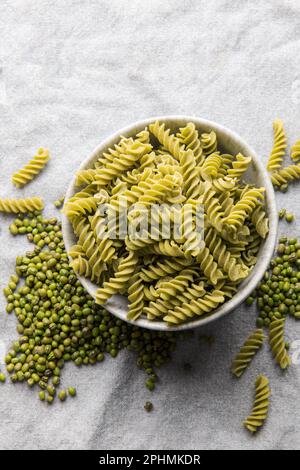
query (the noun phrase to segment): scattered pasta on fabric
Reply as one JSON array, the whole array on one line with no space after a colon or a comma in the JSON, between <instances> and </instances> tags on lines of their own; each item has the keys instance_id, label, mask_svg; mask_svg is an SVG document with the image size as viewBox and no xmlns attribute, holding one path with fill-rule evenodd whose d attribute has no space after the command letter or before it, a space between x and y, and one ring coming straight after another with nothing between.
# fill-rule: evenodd
<instances>
[{"instance_id":1,"label":"scattered pasta on fabric","mask_svg":"<svg viewBox=\"0 0 300 470\"><path fill-rule=\"evenodd\" d=\"M260 246L268 233L268 220L265 209L264 190L244 181L245 175L251 163L251 156L240 154L231 155L218 148L218 135L212 130L202 131L191 121L183 127L169 129L164 122L156 121L130 137L123 137L112 147L96 157L94 167L82 169L76 175L77 192L64 203L63 211L72 224L77 240L69 255L73 258L72 266L78 274L89 278L99 286L95 301L102 306L115 294L128 295L128 319L133 322L142 317L152 321L162 321L171 326L190 321L202 315L209 315L236 292L239 284L249 275L256 261ZM115 225L111 225L111 216L116 215Z\"/></svg>"}]
</instances>

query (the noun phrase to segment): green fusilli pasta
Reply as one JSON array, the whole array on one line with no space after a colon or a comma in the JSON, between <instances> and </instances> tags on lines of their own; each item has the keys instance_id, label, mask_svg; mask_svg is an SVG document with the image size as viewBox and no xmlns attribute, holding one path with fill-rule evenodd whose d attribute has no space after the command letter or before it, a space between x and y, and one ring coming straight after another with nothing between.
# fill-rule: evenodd
<instances>
[{"instance_id":1,"label":"green fusilli pasta","mask_svg":"<svg viewBox=\"0 0 300 470\"><path fill-rule=\"evenodd\" d=\"M240 282L246 279L256 261L261 243L268 233L268 221L264 204L263 189L245 183L243 179L251 162L251 156L224 154L224 148L218 148L217 134L212 130L204 133L191 121L179 129L167 129L166 123L157 121L129 137L122 137L113 147L98 155L94 167L79 170L76 177L76 184L81 187L64 205L63 211L72 224L77 240L70 253L74 269L78 275L88 277L99 287L96 296L96 302L103 306L110 297L116 294L127 295L129 304L128 319L134 321L142 317L152 321L158 320L170 325L176 325L213 312L236 292Z\"/></svg>"},{"instance_id":2,"label":"green fusilli pasta","mask_svg":"<svg viewBox=\"0 0 300 470\"><path fill-rule=\"evenodd\" d=\"M255 189L250 189L246 191L239 201L234 205L231 211L228 216L224 220L224 224L231 225L235 229L242 226L246 218L252 213L254 209L258 204L260 200L264 198L264 188L253 188Z\"/></svg>"},{"instance_id":3,"label":"green fusilli pasta","mask_svg":"<svg viewBox=\"0 0 300 470\"><path fill-rule=\"evenodd\" d=\"M17 172L13 174L12 179L13 184L18 188L20 188L24 186L37 176L42 170L45 166L49 159L49 151L43 148L39 148L35 156L21 169Z\"/></svg>"},{"instance_id":4,"label":"green fusilli pasta","mask_svg":"<svg viewBox=\"0 0 300 470\"><path fill-rule=\"evenodd\" d=\"M295 142L291 148L291 158L294 162L298 162L300 159L300 140L299 140Z\"/></svg>"},{"instance_id":5,"label":"green fusilli pasta","mask_svg":"<svg viewBox=\"0 0 300 470\"><path fill-rule=\"evenodd\" d=\"M200 140L203 151L205 155L209 155L217 150L217 137L215 132L211 131L210 133L205 133L201 134Z\"/></svg>"},{"instance_id":6,"label":"green fusilli pasta","mask_svg":"<svg viewBox=\"0 0 300 470\"><path fill-rule=\"evenodd\" d=\"M135 320L139 318L142 313L144 306L144 290L143 281L138 273L133 278L132 282L128 289L128 294L129 308L127 317L131 320Z\"/></svg>"},{"instance_id":7,"label":"green fusilli pasta","mask_svg":"<svg viewBox=\"0 0 300 470\"><path fill-rule=\"evenodd\" d=\"M192 150L197 165L201 166L204 160L204 156L199 137L199 134L196 128L194 123L190 122L183 128L180 128L180 132L176 135L180 141L184 144L187 150Z\"/></svg>"},{"instance_id":8,"label":"green fusilli pasta","mask_svg":"<svg viewBox=\"0 0 300 470\"><path fill-rule=\"evenodd\" d=\"M286 369L290 365L291 361L286 349L285 345L284 334L285 318L280 319L272 320L269 327L269 341L272 352L274 357L276 361L279 365L281 369Z\"/></svg>"},{"instance_id":9,"label":"green fusilli pasta","mask_svg":"<svg viewBox=\"0 0 300 470\"><path fill-rule=\"evenodd\" d=\"M284 130L283 123L279 118L273 122L274 136L274 144L267 164L267 168L270 172L278 169L281 167L283 159L286 149L287 145L285 132Z\"/></svg>"},{"instance_id":10,"label":"green fusilli pasta","mask_svg":"<svg viewBox=\"0 0 300 470\"><path fill-rule=\"evenodd\" d=\"M240 153L236 155L236 159L232 162L232 167L230 167L227 171L227 175L232 178L235 178L236 180L240 180L247 170L253 158L249 157L245 157Z\"/></svg>"},{"instance_id":11,"label":"green fusilli pasta","mask_svg":"<svg viewBox=\"0 0 300 470\"><path fill-rule=\"evenodd\" d=\"M219 153L220 152L214 152L216 153L212 153L208 156L206 158L200 170L201 175L204 180L211 180L218 177L218 173L221 165L222 163L222 158Z\"/></svg>"},{"instance_id":12,"label":"green fusilli pasta","mask_svg":"<svg viewBox=\"0 0 300 470\"><path fill-rule=\"evenodd\" d=\"M37 197L28 197L30 198L18 199L0 199L0 212L11 213L17 214L20 213L27 213L35 211L40 211L44 208L44 204L41 198Z\"/></svg>"},{"instance_id":13,"label":"green fusilli pasta","mask_svg":"<svg viewBox=\"0 0 300 470\"><path fill-rule=\"evenodd\" d=\"M224 302L224 296L222 292L217 290L215 290L196 300L192 300L184 303L180 306L175 307L173 311L171 309L168 313L163 320L170 324L179 324L183 322L196 316L201 316L212 311L216 309L217 306Z\"/></svg>"},{"instance_id":14,"label":"green fusilli pasta","mask_svg":"<svg viewBox=\"0 0 300 470\"><path fill-rule=\"evenodd\" d=\"M251 413L246 419L243 423L244 425L250 432L255 433L264 423L268 415L269 403L270 392L269 381L263 374L257 377L255 384L255 396L253 408Z\"/></svg>"},{"instance_id":15,"label":"green fusilli pasta","mask_svg":"<svg viewBox=\"0 0 300 470\"><path fill-rule=\"evenodd\" d=\"M127 287L129 281L133 274L138 263L138 256L134 252L130 252L127 257L123 258L120 262L117 270L114 276L110 278L108 282L104 282L103 287L99 288L96 293L96 304L102 305L113 295L123 289Z\"/></svg>"},{"instance_id":16,"label":"green fusilli pasta","mask_svg":"<svg viewBox=\"0 0 300 470\"><path fill-rule=\"evenodd\" d=\"M300 163L297 164L288 166L281 169L272 173L271 178L271 179L273 186L278 187L300 179Z\"/></svg>"},{"instance_id":17,"label":"green fusilli pasta","mask_svg":"<svg viewBox=\"0 0 300 470\"><path fill-rule=\"evenodd\" d=\"M165 123L160 124L157 120L155 123L150 125L149 128L152 133L165 148L179 161L181 151L185 148L184 147L181 142L177 137L170 133L169 129L165 130Z\"/></svg>"},{"instance_id":18,"label":"green fusilli pasta","mask_svg":"<svg viewBox=\"0 0 300 470\"><path fill-rule=\"evenodd\" d=\"M256 329L247 339L234 359L232 364L231 371L236 377L240 377L253 359L255 355L261 347L265 338L264 334L262 329Z\"/></svg>"}]
</instances>

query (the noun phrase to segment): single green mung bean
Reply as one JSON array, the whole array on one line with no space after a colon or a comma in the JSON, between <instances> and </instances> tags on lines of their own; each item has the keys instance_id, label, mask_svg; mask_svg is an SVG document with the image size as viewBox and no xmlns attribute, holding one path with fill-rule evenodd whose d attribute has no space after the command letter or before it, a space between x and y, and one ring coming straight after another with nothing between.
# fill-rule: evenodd
<instances>
[{"instance_id":1,"label":"single green mung bean","mask_svg":"<svg viewBox=\"0 0 300 470\"><path fill-rule=\"evenodd\" d=\"M58 392L58 397L60 401L65 401L67 397L67 394L65 390L60 390L59 394Z\"/></svg>"},{"instance_id":2,"label":"single green mung bean","mask_svg":"<svg viewBox=\"0 0 300 470\"><path fill-rule=\"evenodd\" d=\"M293 222L294 220L294 215L291 213L287 213L285 216L285 220L289 223Z\"/></svg>"},{"instance_id":3,"label":"single green mung bean","mask_svg":"<svg viewBox=\"0 0 300 470\"><path fill-rule=\"evenodd\" d=\"M151 391L153 391L155 387L155 384L153 380L151 379L147 379L145 383L146 387Z\"/></svg>"},{"instance_id":4,"label":"single green mung bean","mask_svg":"<svg viewBox=\"0 0 300 470\"><path fill-rule=\"evenodd\" d=\"M72 387L69 387L68 390L68 394L73 397L77 396L76 395L76 388Z\"/></svg>"},{"instance_id":5,"label":"single green mung bean","mask_svg":"<svg viewBox=\"0 0 300 470\"><path fill-rule=\"evenodd\" d=\"M144 408L147 412L151 412L153 410L153 406L152 402L148 401L147 401L144 406Z\"/></svg>"},{"instance_id":6,"label":"single green mung bean","mask_svg":"<svg viewBox=\"0 0 300 470\"><path fill-rule=\"evenodd\" d=\"M254 297L250 296L246 299L245 303L246 301L246 305L250 306L251 305L252 305L254 301Z\"/></svg>"},{"instance_id":7,"label":"single green mung bean","mask_svg":"<svg viewBox=\"0 0 300 470\"><path fill-rule=\"evenodd\" d=\"M50 395L49 394L46 398L46 400L48 404L52 404L54 400L54 396Z\"/></svg>"},{"instance_id":8,"label":"single green mung bean","mask_svg":"<svg viewBox=\"0 0 300 470\"><path fill-rule=\"evenodd\" d=\"M6 377L4 373L0 373L0 382L5 383L6 379Z\"/></svg>"}]
</instances>

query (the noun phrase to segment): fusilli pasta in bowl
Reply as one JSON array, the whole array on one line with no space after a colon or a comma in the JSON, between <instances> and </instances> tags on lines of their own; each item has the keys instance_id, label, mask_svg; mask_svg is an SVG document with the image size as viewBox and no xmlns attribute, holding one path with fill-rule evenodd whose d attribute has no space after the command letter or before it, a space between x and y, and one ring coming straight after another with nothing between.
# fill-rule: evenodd
<instances>
[{"instance_id":1,"label":"fusilli pasta in bowl","mask_svg":"<svg viewBox=\"0 0 300 470\"><path fill-rule=\"evenodd\" d=\"M71 263L78 277L97 303L119 318L142 327L159 330L183 330L206 324L230 312L248 296L263 276L274 250L277 228L277 215L274 192L271 182L257 155L237 134L214 122L187 116L162 116L137 122L117 132L102 142L81 165L67 190L63 212L63 235Z\"/></svg>"}]
</instances>

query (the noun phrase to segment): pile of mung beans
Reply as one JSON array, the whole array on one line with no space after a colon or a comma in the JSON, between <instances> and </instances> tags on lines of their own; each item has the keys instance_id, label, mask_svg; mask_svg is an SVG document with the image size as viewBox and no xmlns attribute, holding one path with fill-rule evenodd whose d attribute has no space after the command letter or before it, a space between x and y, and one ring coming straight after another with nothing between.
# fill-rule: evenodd
<instances>
[{"instance_id":1,"label":"pile of mung beans","mask_svg":"<svg viewBox=\"0 0 300 470\"><path fill-rule=\"evenodd\" d=\"M57 218L46 219L39 213L34 213L19 217L10 225L11 235L26 234L29 241L34 244L34 248L22 256L17 256L15 272L10 278L8 285L4 290L7 301L7 313L14 312L17 319L17 330L19 337L12 345L5 358L6 366L12 382L26 382L29 387L38 386L40 399L51 404L57 396L62 402L69 396L76 396L76 388L60 389L60 383L62 370L66 362L71 361L77 366L90 365L103 361L107 354L114 358L125 348L137 352L137 363L147 374L145 385L150 390L154 390L157 379L156 369L170 359L171 354L175 347L178 334L151 331L132 326L114 317L102 308L96 306L92 298L81 285L69 263L62 236L61 225ZM5 382L5 375L1 373L0 380Z\"/></svg>"},{"instance_id":2,"label":"pile of mung beans","mask_svg":"<svg viewBox=\"0 0 300 470\"><path fill-rule=\"evenodd\" d=\"M269 268L265 273L263 279L250 297L246 300L246 304L251 305L255 302L258 308L258 316L256 320L257 327L268 327L273 319L280 319L289 315L300 320L300 242L295 238L289 238L283 235L279 240L275 255L270 264ZM279 218L283 219L283 209L279 213Z\"/></svg>"}]
</instances>

